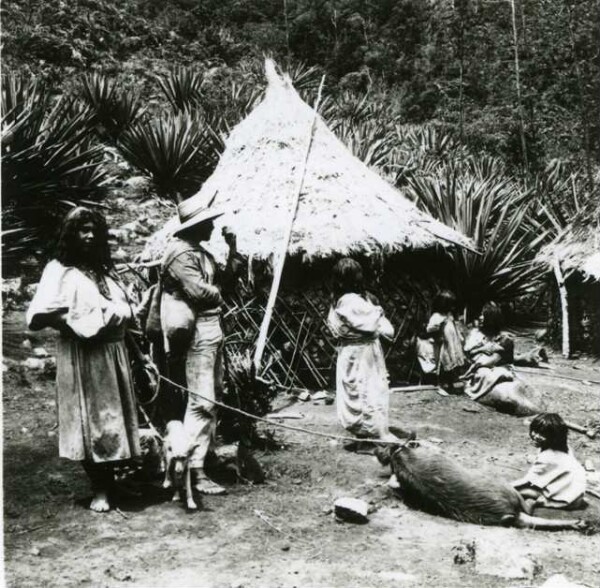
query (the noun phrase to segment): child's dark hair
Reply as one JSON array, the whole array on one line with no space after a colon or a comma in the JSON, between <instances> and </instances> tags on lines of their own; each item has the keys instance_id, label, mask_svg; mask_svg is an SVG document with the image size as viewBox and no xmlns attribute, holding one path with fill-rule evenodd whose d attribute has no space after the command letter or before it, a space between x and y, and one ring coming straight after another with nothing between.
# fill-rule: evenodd
<instances>
[{"instance_id":1,"label":"child's dark hair","mask_svg":"<svg viewBox=\"0 0 600 588\"><path fill-rule=\"evenodd\" d=\"M437 313L446 314L450 312L454 312L456 305L456 296L449 290L442 290L434 297L432 305L432 311Z\"/></svg>"},{"instance_id":2,"label":"child's dark hair","mask_svg":"<svg viewBox=\"0 0 600 588\"><path fill-rule=\"evenodd\" d=\"M480 329L485 335L497 335L502 329L504 325L503 315L499 306L494 302L488 302L483 306L482 313L483 320Z\"/></svg>"},{"instance_id":3,"label":"child's dark hair","mask_svg":"<svg viewBox=\"0 0 600 588\"><path fill-rule=\"evenodd\" d=\"M568 432L568 428L561 416L556 413L541 413L534 417L530 425L530 433L533 432L537 433L546 439L543 449L550 449L567 453L569 451L567 442Z\"/></svg>"},{"instance_id":4,"label":"child's dark hair","mask_svg":"<svg viewBox=\"0 0 600 588\"><path fill-rule=\"evenodd\" d=\"M360 264L354 260L346 257L339 260L332 269L332 285L333 293L336 298L348 293L364 294L364 288L363 270Z\"/></svg>"}]
</instances>

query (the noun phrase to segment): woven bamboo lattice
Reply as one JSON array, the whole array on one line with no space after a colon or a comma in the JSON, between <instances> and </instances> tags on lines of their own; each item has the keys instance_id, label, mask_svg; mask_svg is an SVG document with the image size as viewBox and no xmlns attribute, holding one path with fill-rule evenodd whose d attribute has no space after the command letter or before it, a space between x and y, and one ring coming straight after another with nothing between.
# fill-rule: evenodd
<instances>
[{"instance_id":1,"label":"woven bamboo lattice","mask_svg":"<svg viewBox=\"0 0 600 588\"><path fill-rule=\"evenodd\" d=\"M327 316L331 302L331 293L326 283L313 280L307 285L292 284L281 291L276 303L267 341L265 367L266 375L284 388L303 388L314 390L335 388L336 345L326 323ZM378 280L371 282L370 290L377 296L388 317L396 329L394 341L384 344L388 369L392 383L407 382L418 377L413 343L415 335L426 323L429 306L429 288L421 282L413 281L399 271L386 270ZM243 288L227 299L224 320L227 351L234 354L253 350L265 310L267 290L253 291Z\"/></svg>"}]
</instances>

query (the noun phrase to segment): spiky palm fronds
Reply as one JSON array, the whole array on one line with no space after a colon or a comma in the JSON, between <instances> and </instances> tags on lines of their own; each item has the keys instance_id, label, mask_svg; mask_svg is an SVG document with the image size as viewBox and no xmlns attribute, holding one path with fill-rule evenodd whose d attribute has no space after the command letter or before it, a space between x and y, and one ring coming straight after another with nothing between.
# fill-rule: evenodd
<instances>
[{"instance_id":1,"label":"spiky palm fronds","mask_svg":"<svg viewBox=\"0 0 600 588\"><path fill-rule=\"evenodd\" d=\"M227 384L224 391L222 401L226 404L262 418L273 410L273 402L277 394L276 388L266 380L256 377L253 361L249 351L245 353L235 353L230 351L227 356ZM249 446L256 446L259 439L256 420L231 411L220 410L218 430L227 442L240 441Z\"/></svg>"},{"instance_id":2,"label":"spiky palm fronds","mask_svg":"<svg viewBox=\"0 0 600 588\"><path fill-rule=\"evenodd\" d=\"M171 105L174 111L193 110L200 107L202 98L202 88L204 80L203 73L191 67L186 67L180 66L173 70L167 76L157 76L157 81L160 89Z\"/></svg>"},{"instance_id":3,"label":"spiky palm fronds","mask_svg":"<svg viewBox=\"0 0 600 588\"><path fill-rule=\"evenodd\" d=\"M535 195L538 205L535 211L534 219L542 226L548 230L551 238L556 237L570 225L574 218L578 217L590 204L593 196L585 192L585 182L584 175L578 170L569 169L565 164L557 160L552 160L544 170L538 173L530 183L531 189Z\"/></svg>"},{"instance_id":4,"label":"spiky palm fronds","mask_svg":"<svg viewBox=\"0 0 600 588\"><path fill-rule=\"evenodd\" d=\"M159 195L177 201L185 198L196 192L212 172L224 147L221 137L210 127L200 115L186 111L175 114L167 112L155 119L137 124L122 135L118 145L119 151L128 162L151 178Z\"/></svg>"},{"instance_id":5,"label":"spiky palm fronds","mask_svg":"<svg viewBox=\"0 0 600 588\"><path fill-rule=\"evenodd\" d=\"M293 62L287 70L286 72L289 76L295 89L300 93L312 93L316 92L320 84L323 74L323 73L317 66L310 66L303 62Z\"/></svg>"},{"instance_id":6,"label":"spiky palm fronds","mask_svg":"<svg viewBox=\"0 0 600 588\"><path fill-rule=\"evenodd\" d=\"M428 176L436 173L436 170L446 162L452 160L461 160L466 158L468 154L463 145L450 133L436 128L430 125L424 126L397 126L395 130L395 141L396 145L389 165L394 169L395 179L394 183L398 187L404 186L413 176Z\"/></svg>"},{"instance_id":7,"label":"spiky palm fronds","mask_svg":"<svg viewBox=\"0 0 600 588\"><path fill-rule=\"evenodd\" d=\"M392 135L376 120L371 120L353 124L343 122L336 127L335 132L338 137L343 141L352 153L355 156L369 166L383 168L389 163L389 156L394 146Z\"/></svg>"},{"instance_id":8,"label":"spiky palm fronds","mask_svg":"<svg viewBox=\"0 0 600 588\"><path fill-rule=\"evenodd\" d=\"M4 244L3 259L10 265L19 261L26 252L32 253L35 248L47 245L54 233L59 219L67 209L77 203L96 200L104 195L104 188L109 179L103 167L101 147L91 144L89 137L90 116L74 107L71 99L62 97L53 104L49 94L39 83L8 75L3 81L2 94L2 143L3 171L2 175Z\"/></svg>"},{"instance_id":9,"label":"spiky palm fronds","mask_svg":"<svg viewBox=\"0 0 600 588\"><path fill-rule=\"evenodd\" d=\"M79 93L84 104L89 108L92 115L92 123L101 139L115 143L122 132L141 119L146 109L143 105L139 96L130 91L122 89L118 81L98 73L83 76Z\"/></svg>"},{"instance_id":10,"label":"spiky palm fronds","mask_svg":"<svg viewBox=\"0 0 600 588\"><path fill-rule=\"evenodd\" d=\"M458 165L450 164L439 169L436 175L410 178L406 188L418 205L439 220L470 237L482 253L478 255L457 247L448 252L452 260L452 269L449 277L452 287L471 315L477 312L486 301L507 302L535 291L539 286L544 273L542 267L532 262L538 247L545 235L535 230L533 225L527 221L532 204L530 194L524 192L508 177L499 178L494 174L478 177Z\"/></svg>"}]
</instances>

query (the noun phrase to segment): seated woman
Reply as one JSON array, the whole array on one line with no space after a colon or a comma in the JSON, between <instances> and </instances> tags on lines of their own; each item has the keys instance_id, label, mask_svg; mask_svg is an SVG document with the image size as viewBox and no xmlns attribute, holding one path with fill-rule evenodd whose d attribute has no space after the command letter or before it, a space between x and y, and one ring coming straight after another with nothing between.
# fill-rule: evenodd
<instances>
[{"instance_id":1,"label":"seated woman","mask_svg":"<svg viewBox=\"0 0 600 588\"><path fill-rule=\"evenodd\" d=\"M472 365L463 377L466 381L464 393L482 404L490 406L501 412L522 416L535 414L542 412L543 408L540 396L515 375L511 365L514 360L514 341L508 334L502 331L503 319L501 310L495 303L489 302L484 305L480 319L480 325L468 334L464 350Z\"/></svg>"},{"instance_id":2,"label":"seated woman","mask_svg":"<svg viewBox=\"0 0 600 588\"><path fill-rule=\"evenodd\" d=\"M586 488L586 476L584 468L577 460L569 448L567 443L568 429L566 424L559 414L552 413L545 413L535 416L530 425L530 436L534 444L540 451L535 462L524 477L512 483L525 501L528 515L537 507L564 509L577 509L585 507L584 495Z\"/></svg>"}]
</instances>

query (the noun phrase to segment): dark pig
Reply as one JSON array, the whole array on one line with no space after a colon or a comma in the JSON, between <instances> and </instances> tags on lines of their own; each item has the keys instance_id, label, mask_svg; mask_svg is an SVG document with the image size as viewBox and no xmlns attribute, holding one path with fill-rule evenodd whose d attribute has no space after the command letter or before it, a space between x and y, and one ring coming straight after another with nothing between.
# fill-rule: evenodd
<instances>
[{"instance_id":1,"label":"dark pig","mask_svg":"<svg viewBox=\"0 0 600 588\"><path fill-rule=\"evenodd\" d=\"M583 530L588 527L583 520L555 520L532 516L526 512L526 505L518 492L508 484L488 474L464 468L432 446L416 441L410 441L395 450L391 450L391 467L399 482L404 500L408 506L456 520L475 524L512 526L526 528L563 530L568 529Z\"/></svg>"}]
</instances>

